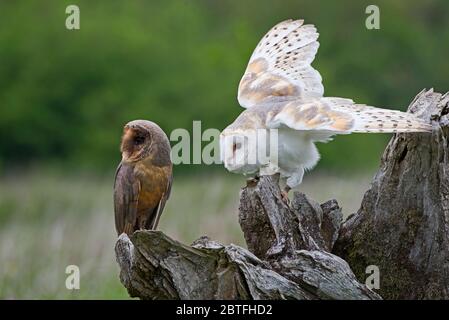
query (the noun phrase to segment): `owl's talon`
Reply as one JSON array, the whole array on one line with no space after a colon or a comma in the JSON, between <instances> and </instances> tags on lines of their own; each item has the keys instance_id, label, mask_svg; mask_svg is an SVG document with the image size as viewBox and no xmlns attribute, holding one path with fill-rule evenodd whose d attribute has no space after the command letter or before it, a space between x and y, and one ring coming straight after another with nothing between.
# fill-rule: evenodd
<instances>
[{"instance_id":1,"label":"owl's talon","mask_svg":"<svg viewBox=\"0 0 449 320\"><path fill-rule=\"evenodd\" d=\"M290 205L290 200L288 196L289 189L287 186L285 189L281 191L281 197L284 202L288 205Z\"/></svg>"},{"instance_id":2,"label":"owl's talon","mask_svg":"<svg viewBox=\"0 0 449 320\"><path fill-rule=\"evenodd\" d=\"M251 187L255 187L258 183L260 179L261 178L257 175L255 176L250 178L246 180L246 182L247 186Z\"/></svg>"}]
</instances>

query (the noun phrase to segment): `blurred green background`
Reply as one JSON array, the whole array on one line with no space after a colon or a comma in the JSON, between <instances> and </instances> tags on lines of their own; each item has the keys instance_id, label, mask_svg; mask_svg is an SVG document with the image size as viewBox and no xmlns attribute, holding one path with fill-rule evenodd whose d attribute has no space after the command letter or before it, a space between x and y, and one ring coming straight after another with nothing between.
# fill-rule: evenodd
<instances>
[{"instance_id":1,"label":"blurred green background","mask_svg":"<svg viewBox=\"0 0 449 320\"><path fill-rule=\"evenodd\" d=\"M202 120L202 128L225 128L241 111L236 99L237 87L251 53L263 34L279 21L290 18L302 18L318 27L321 46L313 64L322 75L326 96L350 97L358 102L403 110L421 89L432 87L443 93L449 89L449 2L445 0L343 1L290 0L280 1L194 0L172 1L12 1L0 0L0 298L127 298L126 292L120 284L113 249L115 238L112 208L113 172L120 159L118 147L123 125L130 120L141 118L156 121L167 133L176 128L192 129L192 120ZM188 243L205 233L222 242L244 244L237 220L238 191L245 179L227 173L221 166L182 165L176 167L173 192L159 227L175 238ZM356 210L390 135L354 135L338 137L332 143L318 145L323 157L314 173L305 177L303 189L319 201L337 197L347 214ZM65 288L65 267L70 264L79 265L81 272L81 290L70 291ZM70 4L78 5L81 12L81 30L70 31L65 28L65 7ZM380 7L380 30L367 30L365 9L371 3Z\"/></svg>"}]
</instances>

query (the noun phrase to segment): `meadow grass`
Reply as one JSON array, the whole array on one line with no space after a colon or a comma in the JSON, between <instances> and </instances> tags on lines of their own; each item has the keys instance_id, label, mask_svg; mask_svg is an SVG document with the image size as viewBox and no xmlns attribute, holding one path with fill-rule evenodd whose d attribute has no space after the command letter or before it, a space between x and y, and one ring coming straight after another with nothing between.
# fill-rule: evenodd
<instances>
[{"instance_id":1,"label":"meadow grass","mask_svg":"<svg viewBox=\"0 0 449 320\"><path fill-rule=\"evenodd\" d=\"M35 170L22 174L10 174L0 179L0 298L7 299L118 299L129 298L118 277L119 272L114 253L114 246L116 238L113 219L112 190L113 175L102 177L93 177L87 174L73 174L69 176ZM237 211L240 187L246 183L244 177L228 174L213 173L209 175L176 177L170 199L163 214L159 228L172 237L185 243L190 243L204 234L223 243L245 244L238 223ZM315 173L306 176L301 189L318 202L334 198L338 199L345 215L356 211L370 180L370 176L366 174L339 175L320 173ZM65 268L73 264L79 266L81 274L80 290L67 290L65 286Z\"/></svg>"}]
</instances>

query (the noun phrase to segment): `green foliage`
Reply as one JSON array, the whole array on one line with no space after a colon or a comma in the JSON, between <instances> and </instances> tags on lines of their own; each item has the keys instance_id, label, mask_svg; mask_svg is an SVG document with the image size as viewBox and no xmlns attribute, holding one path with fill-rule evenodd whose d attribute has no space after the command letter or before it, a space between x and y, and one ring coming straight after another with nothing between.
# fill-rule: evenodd
<instances>
[{"instance_id":1,"label":"green foliage","mask_svg":"<svg viewBox=\"0 0 449 320\"><path fill-rule=\"evenodd\" d=\"M449 89L449 62L447 58L449 33L448 2L444 1L377 1L381 11L381 30L366 30L365 23L367 1L313 1L297 0L275 1L200 0L154 1L47 1L0 1L0 162L3 166L38 161L110 169L119 161L118 146L122 125L132 119L143 118L155 121L167 132L180 127L191 129L193 120L202 120L203 129L210 127L221 129L231 122L241 111L236 100L236 90L250 54L260 38L273 24L288 18L303 18L319 27L321 47L314 65L322 74L327 96L344 96L371 105L404 109L414 95L424 87L434 87L441 92ZM377 162L386 140L385 136L338 137L334 143L323 146L324 160L322 167L350 168L370 166ZM65 7L75 2L81 9L81 30L71 32L65 28Z\"/></svg>"}]
</instances>

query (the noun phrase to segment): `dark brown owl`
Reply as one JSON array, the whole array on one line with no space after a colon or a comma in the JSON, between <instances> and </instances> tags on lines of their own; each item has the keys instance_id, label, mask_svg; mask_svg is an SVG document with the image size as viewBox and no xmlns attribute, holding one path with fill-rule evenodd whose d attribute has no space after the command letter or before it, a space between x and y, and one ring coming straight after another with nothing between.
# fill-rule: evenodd
<instances>
[{"instance_id":1,"label":"dark brown owl","mask_svg":"<svg viewBox=\"0 0 449 320\"><path fill-rule=\"evenodd\" d=\"M136 230L143 229L154 230L157 226L166 202L170 194L172 182L172 163L170 159L170 144L166 135L158 125L150 121L142 120L134 120L125 125L121 144L122 160L116 171L114 187L114 203L116 231L119 235L123 233L130 235Z\"/></svg>"}]
</instances>

